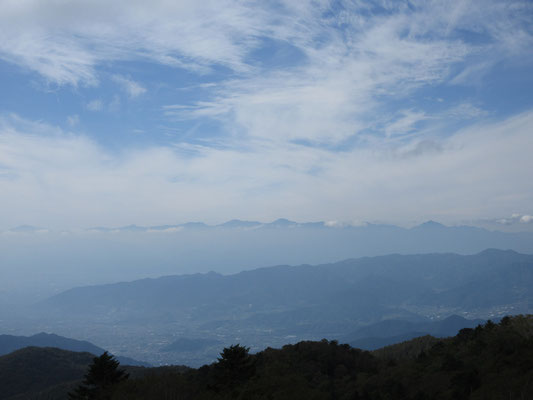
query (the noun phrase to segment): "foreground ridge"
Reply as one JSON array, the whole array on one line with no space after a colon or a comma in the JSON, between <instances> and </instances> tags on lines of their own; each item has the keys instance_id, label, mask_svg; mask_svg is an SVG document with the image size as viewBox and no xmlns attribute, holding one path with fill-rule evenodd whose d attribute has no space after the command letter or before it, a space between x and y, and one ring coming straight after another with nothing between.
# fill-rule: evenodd
<instances>
[{"instance_id":1,"label":"foreground ridge","mask_svg":"<svg viewBox=\"0 0 533 400\"><path fill-rule=\"evenodd\" d=\"M456 336L443 339L425 336L370 352L354 348L336 341L304 341L277 349L268 348L256 354L249 354L248 348L237 344L224 350L217 362L195 369L181 367L134 368L131 379L117 384L110 398L117 399L330 399L518 399L533 398L533 315L519 315L512 317L505 317L497 324L490 321L475 328L463 328ZM36 376L30 377L29 372L40 373L31 360L31 349L0 357L0 367L9 368L9 361L16 362L17 354L24 354L28 379L40 381ZM60 399L57 389L36 393L1 398L35 398ZM79 353L61 352L63 359L69 354L75 355ZM5 388L0 386L0 393L6 393Z\"/></svg>"}]
</instances>

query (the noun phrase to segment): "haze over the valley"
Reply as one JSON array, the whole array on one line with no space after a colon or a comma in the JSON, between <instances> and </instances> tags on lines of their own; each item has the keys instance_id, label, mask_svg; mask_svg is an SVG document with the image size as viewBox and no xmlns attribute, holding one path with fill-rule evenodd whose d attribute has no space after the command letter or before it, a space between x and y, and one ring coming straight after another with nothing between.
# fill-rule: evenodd
<instances>
[{"instance_id":1,"label":"haze over the valley","mask_svg":"<svg viewBox=\"0 0 533 400\"><path fill-rule=\"evenodd\" d=\"M74 286L109 283L159 276L213 271L226 274L275 265L321 264L352 258L390 254L445 253L474 254L488 248L512 249L523 253L533 253L533 231L507 232L467 226L448 227L433 221L407 228L381 224L360 224L355 226L320 222L298 223L284 219L268 223L234 220L218 226L210 226L200 223L151 227L129 226L118 228L95 228L71 231L50 231L42 228L22 227L1 234L0 251L2 255L3 271L0 296L3 302L33 302Z\"/></svg>"}]
</instances>

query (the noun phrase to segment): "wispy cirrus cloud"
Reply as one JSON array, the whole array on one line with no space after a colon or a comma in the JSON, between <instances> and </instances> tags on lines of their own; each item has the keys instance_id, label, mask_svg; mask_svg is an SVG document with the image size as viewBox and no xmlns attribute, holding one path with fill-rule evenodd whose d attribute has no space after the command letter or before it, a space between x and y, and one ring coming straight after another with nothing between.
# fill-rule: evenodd
<instances>
[{"instance_id":1,"label":"wispy cirrus cloud","mask_svg":"<svg viewBox=\"0 0 533 400\"><path fill-rule=\"evenodd\" d=\"M99 99L96 99L89 101L86 105L87 110L95 112L97 111L101 111L103 108L103 102Z\"/></svg>"},{"instance_id":2,"label":"wispy cirrus cloud","mask_svg":"<svg viewBox=\"0 0 533 400\"><path fill-rule=\"evenodd\" d=\"M113 80L122 87L125 92L132 98L138 97L143 94L148 90L139 83L135 81L120 75L114 75Z\"/></svg>"},{"instance_id":3,"label":"wispy cirrus cloud","mask_svg":"<svg viewBox=\"0 0 533 400\"><path fill-rule=\"evenodd\" d=\"M75 114L73 115L67 116L67 124L71 127L73 127L79 124L79 115Z\"/></svg>"},{"instance_id":4,"label":"wispy cirrus cloud","mask_svg":"<svg viewBox=\"0 0 533 400\"><path fill-rule=\"evenodd\" d=\"M205 72L214 65L226 66L237 71L245 71L249 69L244 61L247 51L255 46L256 36L271 29L271 17L262 6L224 0L220 1L194 2L185 0L177 2L155 1L149 4L141 1L119 1L111 3L99 0L75 2L61 1L44 3L36 0L3 1L0 23L3 27L0 38L0 57L37 72L53 83L64 84L95 84L99 81L97 68L101 63L119 60L146 59L158 63Z\"/></svg>"},{"instance_id":5,"label":"wispy cirrus cloud","mask_svg":"<svg viewBox=\"0 0 533 400\"><path fill-rule=\"evenodd\" d=\"M453 120L479 118L487 115L484 110L467 102L445 105L449 109L437 112L424 110L424 103L417 104L417 109L407 109L403 115L391 115L390 103L408 98L419 89L448 84L457 84L462 73L481 64L486 71L504 57L518 57L517 48L527 49L532 37L531 29L524 25L512 23L516 14L528 9L526 3L515 3L515 8L493 3L487 9L464 3L415 3L413 8L399 2L388 11L356 2L343 2L344 11L326 17L318 12L309 17L309 37L321 37L320 41L306 41L297 35L290 36L293 44L305 54L306 61L290 68L276 69L222 82L213 92L212 99L203 99L192 104L166 105L164 114L184 118L212 118L225 124L228 130L264 140L301 141L320 143L339 143L377 126L381 135L392 137L397 133L406 133L421 120L437 120L441 130L446 130L442 115L452 116ZM471 39L457 34L456 30L465 30L483 39ZM517 35L512 49L507 49L510 31ZM381 7L388 7L390 3L384 2Z\"/></svg>"},{"instance_id":6,"label":"wispy cirrus cloud","mask_svg":"<svg viewBox=\"0 0 533 400\"><path fill-rule=\"evenodd\" d=\"M154 1L149 4L141 1L115 1L111 4L102 0L70 2L64 0L44 3L37 0L3 1L0 21L2 26L0 52L2 58L36 71L52 82L63 84L98 83L97 67L102 63L118 60L145 59L160 63L202 72L216 65L225 66L239 72L251 71L250 52L261 47L263 38L283 41L300 50L314 63L336 64L340 56L354 54L387 62L384 67L405 59L430 58L440 43L441 51L447 48L444 42L455 42L454 54L458 55L456 31L460 29L482 34L490 40L475 45L474 57L481 51L498 49L496 59L519 54L532 43L531 30L527 27L532 5L521 1L506 2L490 1L483 8L473 2L412 2L412 7L403 2L314 1L283 1L273 4L250 3L227 0L199 2L184 0L178 2ZM441 69L430 63L410 63L417 66L419 79L425 80L440 77ZM490 65L490 60L482 59L478 65Z\"/></svg>"}]
</instances>

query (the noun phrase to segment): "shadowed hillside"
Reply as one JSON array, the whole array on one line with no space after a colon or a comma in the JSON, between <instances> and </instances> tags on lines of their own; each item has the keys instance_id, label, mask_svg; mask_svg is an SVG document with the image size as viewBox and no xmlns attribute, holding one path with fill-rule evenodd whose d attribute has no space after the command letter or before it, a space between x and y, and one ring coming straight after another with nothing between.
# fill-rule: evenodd
<instances>
[{"instance_id":1,"label":"shadowed hillside","mask_svg":"<svg viewBox=\"0 0 533 400\"><path fill-rule=\"evenodd\" d=\"M94 354L67 351L54 348L47 348L27 347L0 357L0 399L8 399L16 395L21 399L29 398L30 393L34 395L53 386L57 386L56 391L64 396L74 383L81 379L86 371L87 367L94 357Z\"/></svg>"}]
</instances>

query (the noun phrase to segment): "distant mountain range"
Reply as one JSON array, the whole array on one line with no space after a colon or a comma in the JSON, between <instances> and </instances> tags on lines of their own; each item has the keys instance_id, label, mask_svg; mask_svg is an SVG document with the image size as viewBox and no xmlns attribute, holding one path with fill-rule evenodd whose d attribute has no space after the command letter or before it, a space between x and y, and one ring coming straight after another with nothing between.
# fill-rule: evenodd
<instances>
[{"instance_id":1,"label":"distant mountain range","mask_svg":"<svg viewBox=\"0 0 533 400\"><path fill-rule=\"evenodd\" d=\"M504 315L530 312L533 298L533 256L510 251L487 250L475 255L465 256L454 254L396 255L354 259L326 265L275 266L229 275L214 273L171 276L113 284L75 288L53 296L39 305L38 313L48 320L71 318L82 326L114 326L114 331L148 329L152 332L172 332L177 348L198 342L179 341L184 338L206 340L198 351L206 353L197 360L212 359L223 345L244 340L257 350L269 346L279 346L288 342L303 339L338 338L363 347L371 348L427 333L442 336L456 333L458 329L475 325L479 320L470 321L457 316L442 322L431 322L456 314L470 318L489 319ZM146 354L134 356L154 362L166 362L168 355L156 361L149 357L169 351L172 340L151 347ZM367 346L356 341L366 339Z\"/></svg>"},{"instance_id":2,"label":"distant mountain range","mask_svg":"<svg viewBox=\"0 0 533 400\"><path fill-rule=\"evenodd\" d=\"M89 353L99 357L105 350L87 341L82 341L68 338L53 334L40 333L32 336L0 335L0 356L5 355L17 350L27 347L41 347L39 348L51 347L69 351ZM149 363L142 362L126 357L117 356L116 358L121 364L128 365L149 367Z\"/></svg>"},{"instance_id":3,"label":"distant mountain range","mask_svg":"<svg viewBox=\"0 0 533 400\"><path fill-rule=\"evenodd\" d=\"M147 226L140 226L134 224L116 227L97 226L85 229L87 231L98 232L135 232L172 231L184 229L244 229L248 230L252 229L285 228L313 228L355 230L359 230L367 228L372 229L395 229L403 231L438 230L451 229L456 233L462 231L468 231L471 233L484 231L489 232L500 232L497 230L487 230L483 228L465 225L453 226L447 226L436 221L430 220L410 228L404 228L389 224L378 224L366 222L356 224L342 223L334 221L297 222L284 218L280 218L270 222L264 222L234 219L220 224L210 225L203 222L188 222L180 224L174 224ZM39 227L28 225L21 225L8 230L9 232L18 233L47 232L51 232L50 228ZM533 232L524 232L532 234Z\"/></svg>"},{"instance_id":4,"label":"distant mountain range","mask_svg":"<svg viewBox=\"0 0 533 400\"><path fill-rule=\"evenodd\" d=\"M130 281L147 277L214 271L223 274L233 274L245 270L276 265L326 264L345 259L395 254L422 254L439 253L476 254L488 248L509 249L522 253L533 253L533 232L510 233L465 226L445 226L432 220L409 229L390 225L368 224L356 226L325 222L296 222L285 219L268 222L232 220L220 225L212 226L197 222L176 225L105 227L63 232L25 226L2 234L0 248L3 264L8 267L0 282L0 314L3 305L12 302L15 294L19 303L32 299L38 300L68 288L106 282Z\"/></svg>"},{"instance_id":5,"label":"distant mountain range","mask_svg":"<svg viewBox=\"0 0 533 400\"><path fill-rule=\"evenodd\" d=\"M533 256L510 251L487 250L472 256L452 254L394 255L356 259L316 266L275 266L228 275L215 273L169 276L112 284L74 288L52 297L42 304L49 308L78 314L105 313L109 309L115 314L156 315L161 312L180 312L191 307L198 311L195 318L223 316L228 310L241 311L243 316L272 314L280 316L292 309L302 310L304 316L310 308L316 311L326 308L335 314L373 309L379 313L394 309L406 311L412 307L448 308L466 311L483 310L490 312L494 307L513 306L518 312L522 306L527 306L533 292Z\"/></svg>"}]
</instances>

